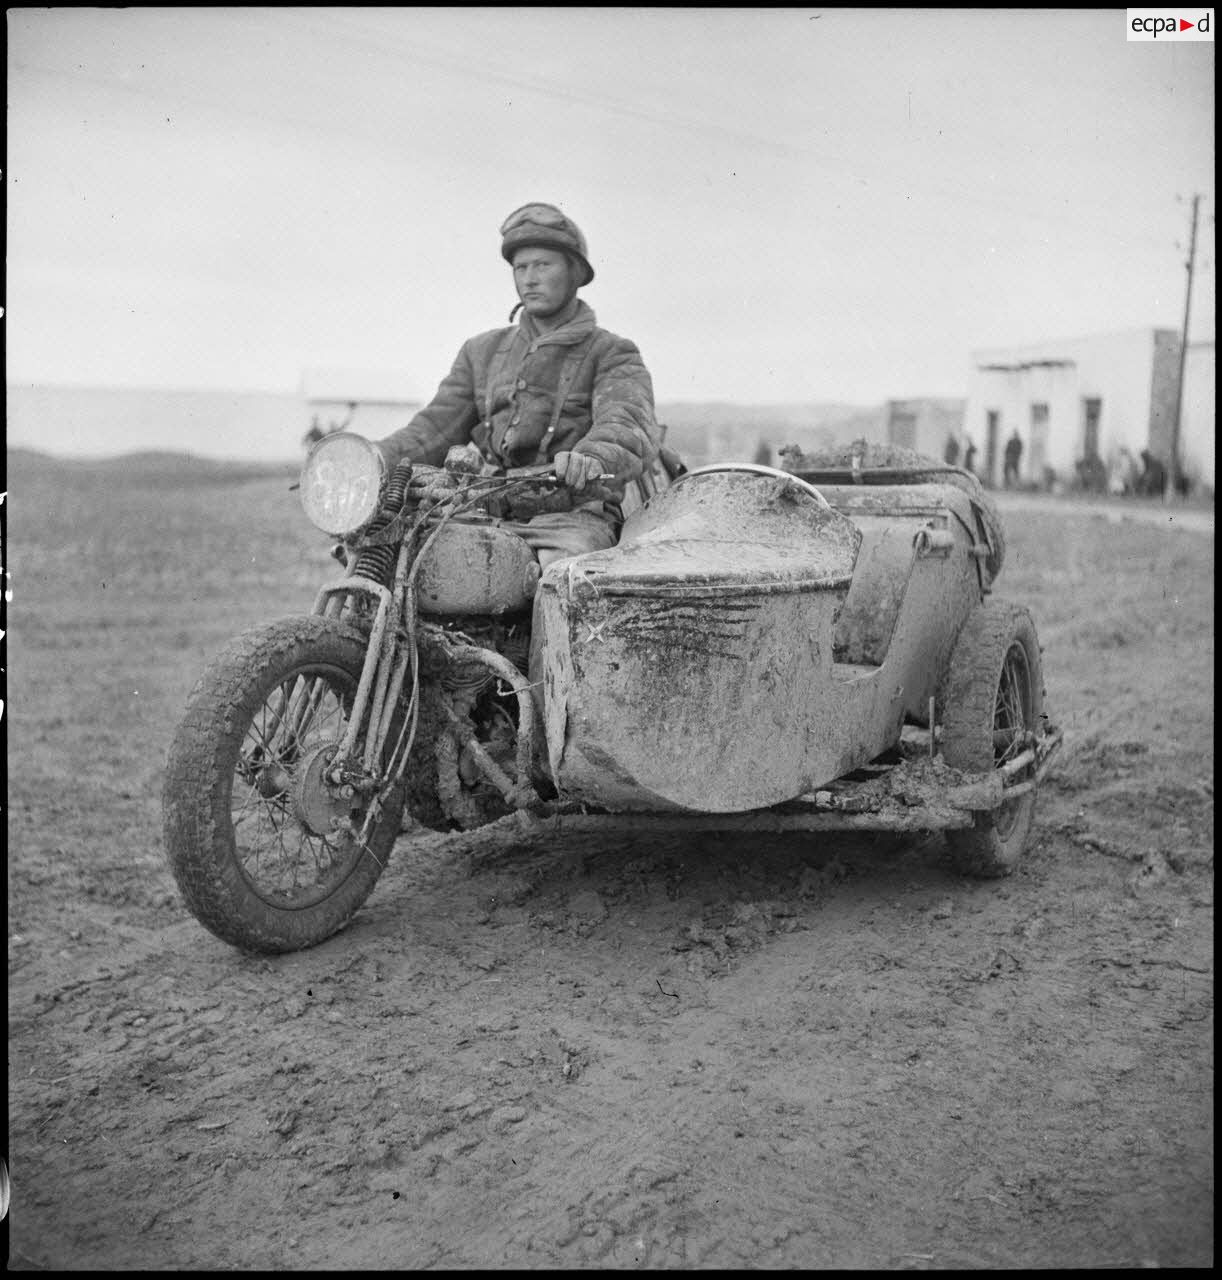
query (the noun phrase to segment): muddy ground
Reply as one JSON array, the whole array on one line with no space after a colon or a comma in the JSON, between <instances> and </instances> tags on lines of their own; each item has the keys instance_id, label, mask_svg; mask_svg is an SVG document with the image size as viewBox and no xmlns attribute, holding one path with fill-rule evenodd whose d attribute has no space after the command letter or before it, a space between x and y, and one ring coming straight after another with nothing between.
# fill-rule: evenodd
<instances>
[{"instance_id":1,"label":"muddy ground","mask_svg":"<svg viewBox=\"0 0 1222 1280\"><path fill-rule=\"evenodd\" d=\"M241 955L206 933L182 909L159 847L162 762L174 720L205 658L240 627L307 608L330 565L282 480L195 484L143 473L10 464L8 814L10 1267L29 1269L668 1267L857 1267L908 1269L1210 1265L1213 1258L1213 521L1126 520L1117 506L1022 505L1008 516L1009 559L997 592L1031 606L1043 641L1049 707L1067 743L1040 801L1034 845L1017 874L1002 883L963 883L947 868L943 838L548 835L525 841L504 830L403 841L372 898L345 932L315 950L272 960Z\"/></svg>"}]
</instances>

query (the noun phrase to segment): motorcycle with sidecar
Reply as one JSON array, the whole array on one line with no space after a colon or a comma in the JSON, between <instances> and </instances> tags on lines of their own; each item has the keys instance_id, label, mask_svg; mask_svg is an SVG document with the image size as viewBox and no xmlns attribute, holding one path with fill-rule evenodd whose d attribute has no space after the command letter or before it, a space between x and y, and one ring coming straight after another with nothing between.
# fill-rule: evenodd
<instances>
[{"instance_id":1,"label":"motorcycle with sidecar","mask_svg":"<svg viewBox=\"0 0 1222 1280\"><path fill-rule=\"evenodd\" d=\"M491 472L470 449L453 449L444 467L385 466L375 445L347 431L318 441L304 465L299 489L307 518L333 539L344 572L320 588L310 613L265 624L236 637L208 666L191 693L169 752L163 798L165 844L170 866L189 909L215 935L247 951L284 952L316 944L344 926L367 898L405 830L468 830L501 820L575 830L608 825L735 831L942 830L963 872L1003 876L1017 864L1031 837L1036 792L1062 739L1045 714L1040 646L1029 610L991 595L1005 552L997 508L970 472L862 444L835 456L787 451L783 469L740 463L652 468L626 495L618 545L541 566L511 523L574 502L546 467Z\"/></svg>"}]
</instances>

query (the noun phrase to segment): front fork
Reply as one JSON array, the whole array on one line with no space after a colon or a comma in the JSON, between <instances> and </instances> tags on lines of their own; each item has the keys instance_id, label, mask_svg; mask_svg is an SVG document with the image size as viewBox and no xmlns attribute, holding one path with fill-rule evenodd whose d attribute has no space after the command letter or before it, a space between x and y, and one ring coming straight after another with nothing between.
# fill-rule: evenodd
<instances>
[{"instance_id":1,"label":"front fork","mask_svg":"<svg viewBox=\"0 0 1222 1280\"><path fill-rule=\"evenodd\" d=\"M407 544L400 548L393 591L356 573L321 587L312 611L319 616L338 618L348 597L356 592L377 602L365 659L345 734L327 768L326 781L335 788L351 786L380 798L389 785L396 785L404 774L414 736L419 690L419 644L421 640L449 661L475 662L512 688L517 698L519 714L515 755L515 778L511 778L475 741L469 719L447 707L449 723L442 730L460 752L465 747L476 769L513 809L526 807L540 799L530 780L534 753L536 709L528 682L507 659L492 650L460 640L436 625L418 622L410 566L412 561ZM410 671L411 693L401 734L385 772L376 766L384 757L393 715ZM380 807L376 800L364 825L370 828ZM359 767L355 763L357 744L365 743Z\"/></svg>"},{"instance_id":2,"label":"front fork","mask_svg":"<svg viewBox=\"0 0 1222 1280\"><path fill-rule=\"evenodd\" d=\"M325 783L338 794L352 794L349 788L372 798L358 837L365 842L380 814L381 802L387 790L401 779L410 746L401 736L386 770L380 769L393 720L392 709L397 705L409 667L413 670L413 702L417 658L413 625L409 625L402 644L397 619L407 617L409 545L400 545L393 590L369 578L354 573L320 588L312 612L316 615L338 620L346 603L354 594L371 598L377 604L360 677L344 734L325 769ZM363 741L363 753L357 758L358 744ZM414 607L409 618L414 624Z\"/></svg>"}]
</instances>

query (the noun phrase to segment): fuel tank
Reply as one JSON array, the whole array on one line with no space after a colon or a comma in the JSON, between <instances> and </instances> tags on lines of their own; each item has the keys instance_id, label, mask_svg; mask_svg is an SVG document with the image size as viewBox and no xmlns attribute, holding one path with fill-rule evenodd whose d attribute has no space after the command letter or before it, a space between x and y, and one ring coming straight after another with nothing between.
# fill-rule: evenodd
<instances>
[{"instance_id":1,"label":"fuel tank","mask_svg":"<svg viewBox=\"0 0 1222 1280\"><path fill-rule=\"evenodd\" d=\"M526 608L534 597L541 568L529 546L518 537L489 520L469 519L448 522L423 556L417 581L419 605L422 614L440 617L511 612Z\"/></svg>"},{"instance_id":2,"label":"fuel tank","mask_svg":"<svg viewBox=\"0 0 1222 1280\"><path fill-rule=\"evenodd\" d=\"M534 624L542 629L543 704L549 766L563 796L614 810L736 812L777 803L803 793L818 774L838 772L838 761L820 761L818 690L831 682L834 621L847 596L862 534L807 482L770 468L733 466L691 472L627 519L618 546L551 565L540 580Z\"/></svg>"}]
</instances>

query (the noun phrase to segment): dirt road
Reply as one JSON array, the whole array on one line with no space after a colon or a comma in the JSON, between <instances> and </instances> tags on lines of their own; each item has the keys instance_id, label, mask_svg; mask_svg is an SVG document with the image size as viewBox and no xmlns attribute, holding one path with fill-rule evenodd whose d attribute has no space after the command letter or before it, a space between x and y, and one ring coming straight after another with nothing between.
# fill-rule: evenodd
<instances>
[{"instance_id":1,"label":"dirt road","mask_svg":"<svg viewBox=\"0 0 1222 1280\"><path fill-rule=\"evenodd\" d=\"M201 488L32 467L11 476L9 803L9 1264L11 1268L854 1267L887 1268L1209 1266L1213 1259L1213 535L1047 507L1008 514L1009 559L997 591L1032 607L1045 650L1048 707L1067 732L1061 763L1041 797L1033 852L1008 882L964 883L948 870L940 837L908 840L541 835L528 840L499 830L402 842L373 897L345 932L315 950L272 960L241 955L207 935L181 908L159 846L161 764L179 707L206 657L240 627L307 608L329 564L281 481Z\"/></svg>"}]
</instances>

